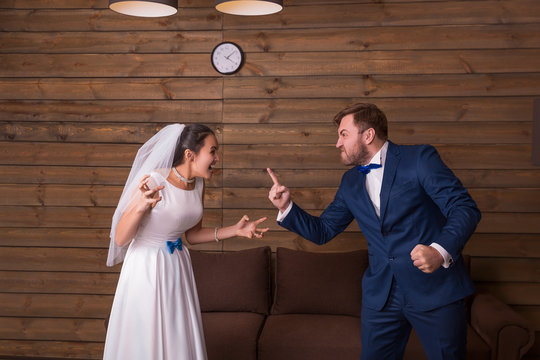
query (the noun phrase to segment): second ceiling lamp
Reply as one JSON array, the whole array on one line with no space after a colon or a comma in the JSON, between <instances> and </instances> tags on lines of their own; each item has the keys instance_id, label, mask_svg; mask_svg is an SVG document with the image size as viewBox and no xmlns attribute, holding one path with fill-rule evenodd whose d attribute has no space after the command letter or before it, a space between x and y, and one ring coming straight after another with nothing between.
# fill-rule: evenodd
<instances>
[{"instance_id":1,"label":"second ceiling lamp","mask_svg":"<svg viewBox=\"0 0 540 360\"><path fill-rule=\"evenodd\" d=\"M215 6L218 11L228 14L237 15L253 16L260 15L266 15L276 13L282 10L283 6L283 0L215 0Z\"/></svg>"},{"instance_id":2,"label":"second ceiling lamp","mask_svg":"<svg viewBox=\"0 0 540 360\"><path fill-rule=\"evenodd\" d=\"M143 17L160 17L173 15L177 13L178 9L178 0L109 0L109 8L119 13L127 15ZM215 0L215 8L219 11L226 14L250 16L273 14L282 10L283 6L283 0Z\"/></svg>"}]
</instances>

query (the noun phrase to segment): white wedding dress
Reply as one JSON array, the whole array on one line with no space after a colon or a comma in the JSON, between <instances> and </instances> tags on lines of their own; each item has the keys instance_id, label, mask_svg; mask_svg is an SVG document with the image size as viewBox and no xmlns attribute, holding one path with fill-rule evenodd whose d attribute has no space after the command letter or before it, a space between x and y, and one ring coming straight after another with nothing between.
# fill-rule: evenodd
<instances>
[{"instance_id":1,"label":"white wedding dress","mask_svg":"<svg viewBox=\"0 0 540 360\"><path fill-rule=\"evenodd\" d=\"M207 358L198 297L189 252L185 246L170 253L166 241L175 241L186 231L198 223L202 217L203 210L202 203L203 179L197 177L195 189L190 191L177 188L157 173L152 173L165 188L160 191L162 198L143 220L135 238L129 246L121 271L109 321L104 353L104 360L198 360Z\"/></svg>"}]
</instances>

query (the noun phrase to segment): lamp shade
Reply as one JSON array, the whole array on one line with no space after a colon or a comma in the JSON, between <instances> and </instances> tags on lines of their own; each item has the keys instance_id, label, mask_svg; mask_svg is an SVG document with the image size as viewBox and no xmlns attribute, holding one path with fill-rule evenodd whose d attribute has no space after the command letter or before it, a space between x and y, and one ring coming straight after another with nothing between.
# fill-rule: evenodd
<instances>
[{"instance_id":1,"label":"lamp shade","mask_svg":"<svg viewBox=\"0 0 540 360\"><path fill-rule=\"evenodd\" d=\"M245 15L249 16L273 14L282 10L283 6L283 0L215 0L215 6L218 11L228 14L237 15Z\"/></svg>"},{"instance_id":2,"label":"lamp shade","mask_svg":"<svg viewBox=\"0 0 540 360\"><path fill-rule=\"evenodd\" d=\"M178 0L109 0L109 8L119 13L127 15L143 17L160 17L174 15L178 10Z\"/></svg>"}]
</instances>

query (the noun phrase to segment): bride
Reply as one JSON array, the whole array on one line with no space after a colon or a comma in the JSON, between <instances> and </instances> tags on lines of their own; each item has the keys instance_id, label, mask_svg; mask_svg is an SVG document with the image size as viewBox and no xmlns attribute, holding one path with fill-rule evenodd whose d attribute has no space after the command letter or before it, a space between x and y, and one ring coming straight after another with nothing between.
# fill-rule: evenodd
<instances>
[{"instance_id":1,"label":"bride","mask_svg":"<svg viewBox=\"0 0 540 360\"><path fill-rule=\"evenodd\" d=\"M195 124L187 125L173 124L165 127L144 144L138 152L112 221L111 236L107 265L112 266L124 260L119 279L108 325L104 354L104 360L140 359L144 360L177 359L186 360L207 358L198 298L188 249L183 246L184 240L191 244L218 241L236 236L261 238L268 229L256 227L267 218L250 221L246 215L236 225L220 228L202 228L204 181L211 178L214 165L219 161L217 140L212 130L203 125Z\"/></svg>"}]
</instances>

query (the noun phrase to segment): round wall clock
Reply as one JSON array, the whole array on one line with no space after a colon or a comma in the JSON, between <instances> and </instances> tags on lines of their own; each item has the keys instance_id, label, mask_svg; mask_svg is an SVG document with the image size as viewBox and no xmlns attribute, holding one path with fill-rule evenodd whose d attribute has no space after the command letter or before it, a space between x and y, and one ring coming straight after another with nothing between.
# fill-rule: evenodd
<instances>
[{"instance_id":1,"label":"round wall clock","mask_svg":"<svg viewBox=\"0 0 540 360\"><path fill-rule=\"evenodd\" d=\"M236 44L231 42L222 42L215 47L212 52L211 59L212 64L216 71L222 74L228 75L236 73L240 69L243 64L244 60L244 56L243 52L240 47Z\"/></svg>"}]
</instances>

